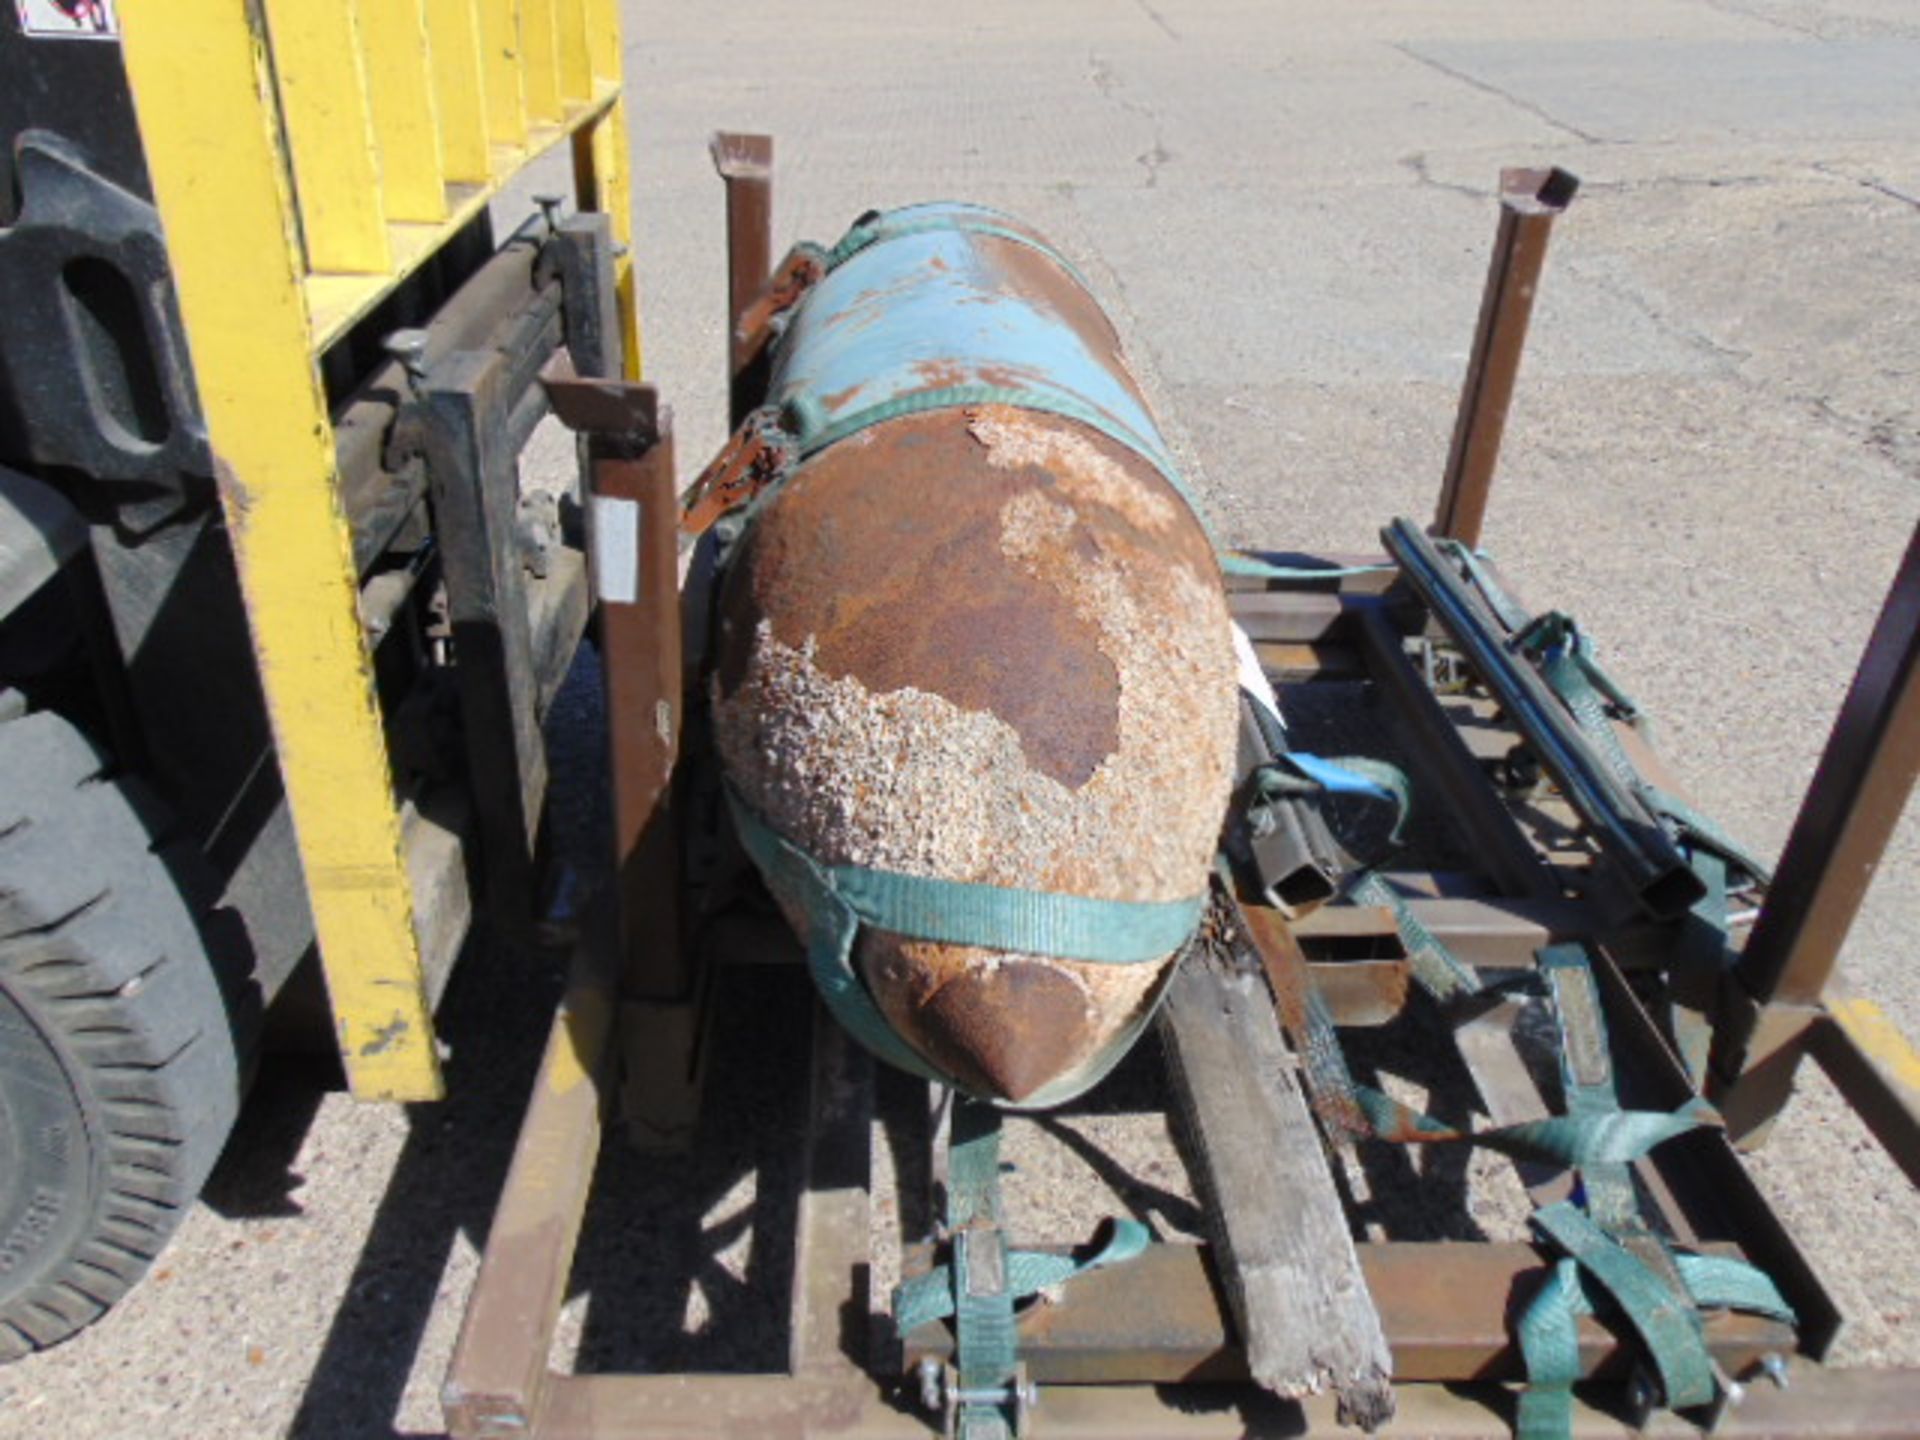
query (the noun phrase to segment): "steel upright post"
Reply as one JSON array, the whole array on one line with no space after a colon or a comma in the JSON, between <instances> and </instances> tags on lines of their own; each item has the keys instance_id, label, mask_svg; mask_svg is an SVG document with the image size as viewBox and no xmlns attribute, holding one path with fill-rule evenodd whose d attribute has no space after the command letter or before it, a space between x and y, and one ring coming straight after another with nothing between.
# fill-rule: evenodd
<instances>
[{"instance_id":1,"label":"steel upright post","mask_svg":"<svg viewBox=\"0 0 1920 1440\"><path fill-rule=\"evenodd\" d=\"M1920 533L1915 529L1790 835L1764 906L1734 972L1740 989L1715 1041L1714 1070L1724 1080L1730 1128L1760 1132L1787 1101L1801 1046L1773 1043L1797 1036L1806 1027L1779 1023L1793 1012L1818 1006L1836 969L1839 954L1920 771Z\"/></svg>"},{"instance_id":2,"label":"steel upright post","mask_svg":"<svg viewBox=\"0 0 1920 1440\"><path fill-rule=\"evenodd\" d=\"M1573 198L1580 182L1568 172L1557 167L1548 170L1511 168L1502 171L1500 220L1432 533L1477 547L1552 224Z\"/></svg>"},{"instance_id":3,"label":"steel upright post","mask_svg":"<svg viewBox=\"0 0 1920 1440\"><path fill-rule=\"evenodd\" d=\"M743 318L767 284L772 267L771 246L773 140L770 136L717 132L709 144L715 167L726 186L729 280L728 330L729 350L730 424L737 428L759 402L761 353L754 337L744 331Z\"/></svg>"}]
</instances>

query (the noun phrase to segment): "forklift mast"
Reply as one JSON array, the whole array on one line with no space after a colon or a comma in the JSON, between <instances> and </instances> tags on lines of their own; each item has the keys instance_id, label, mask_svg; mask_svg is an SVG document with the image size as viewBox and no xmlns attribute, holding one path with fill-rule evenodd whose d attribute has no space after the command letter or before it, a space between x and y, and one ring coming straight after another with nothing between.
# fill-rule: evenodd
<instances>
[{"instance_id":1,"label":"forklift mast","mask_svg":"<svg viewBox=\"0 0 1920 1440\"><path fill-rule=\"evenodd\" d=\"M225 1141L260 1037L322 1025L358 1098L427 1101L444 1093L432 1012L477 915L508 936L528 930L538 895L546 773L540 729L591 615L578 476L522 475L519 455L551 413L547 381L638 374L620 36L613 0L257 0L21 0L0 10L0 673L0 1028L0 1359L64 1339L131 1286L194 1196ZM151 1187L141 1160L113 1148L126 1138L165 1147Z\"/></svg>"}]
</instances>

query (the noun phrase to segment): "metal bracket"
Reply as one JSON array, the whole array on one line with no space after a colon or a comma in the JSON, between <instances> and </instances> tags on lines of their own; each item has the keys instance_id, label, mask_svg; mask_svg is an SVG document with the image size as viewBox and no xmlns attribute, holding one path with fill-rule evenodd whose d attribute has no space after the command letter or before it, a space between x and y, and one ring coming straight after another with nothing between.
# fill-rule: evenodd
<instances>
[{"instance_id":1,"label":"metal bracket","mask_svg":"<svg viewBox=\"0 0 1920 1440\"><path fill-rule=\"evenodd\" d=\"M771 339L774 327L779 318L798 304L827 273L825 252L817 245L804 243L794 247L782 261L764 287L738 317L733 334L734 342L747 354L756 354Z\"/></svg>"},{"instance_id":2,"label":"metal bracket","mask_svg":"<svg viewBox=\"0 0 1920 1440\"><path fill-rule=\"evenodd\" d=\"M616 378L622 372L621 338L614 268L614 246L611 217L601 212L572 214L559 222L541 248L535 271L536 286L556 277L562 286L565 341L575 372L582 377Z\"/></svg>"},{"instance_id":3,"label":"metal bracket","mask_svg":"<svg viewBox=\"0 0 1920 1440\"><path fill-rule=\"evenodd\" d=\"M151 205L92 171L71 144L48 132L25 132L18 142L16 166L23 204L16 224L0 230L0 366L0 375L18 403L0 430L0 458L17 464L77 469L98 480L139 486L114 498L120 521L136 533L146 534L189 503L188 481L212 475L212 463L158 214Z\"/></svg>"},{"instance_id":4,"label":"metal bracket","mask_svg":"<svg viewBox=\"0 0 1920 1440\"><path fill-rule=\"evenodd\" d=\"M791 470L798 460L798 443L781 425L778 411L768 406L751 412L716 457L689 488L682 500L681 531L690 536L702 535L727 512L748 503Z\"/></svg>"},{"instance_id":5,"label":"metal bracket","mask_svg":"<svg viewBox=\"0 0 1920 1440\"><path fill-rule=\"evenodd\" d=\"M711 136L710 151L716 170L725 183L727 212L728 294L728 368L731 423L737 426L764 399L766 375L764 345L750 345L742 339L744 315L765 286L771 263L773 140L769 135L719 132Z\"/></svg>"}]
</instances>

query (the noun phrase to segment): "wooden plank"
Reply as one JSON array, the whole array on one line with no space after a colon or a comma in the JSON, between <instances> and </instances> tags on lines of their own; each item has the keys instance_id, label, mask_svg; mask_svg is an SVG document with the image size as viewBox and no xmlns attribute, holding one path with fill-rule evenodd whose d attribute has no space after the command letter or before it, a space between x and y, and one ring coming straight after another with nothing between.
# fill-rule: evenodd
<instances>
[{"instance_id":1,"label":"wooden plank","mask_svg":"<svg viewBox=\"0 0 1920 1440\"><path fill-rule=\"evenodd\" d=\"M426 11L431 37L433 85L440 130L442 162L446 180L458 184L485 184L490 176L487 87L481 54L481 29L476 0L426 0Z\"/></svg>"},{"instance_id":2,"label":"wooden plank","mask_svg":"<svg viewBox=\"0 0 1920 1440\"><path fill-rule=\"evenodd\" d=\"M434 223L444 219L447 209L435 93L429 60L423 0L359 0L356 9L386 214L391 221Z\"/></svg>"},{"instance_id":3,"label":"wooden plank","mask_svg":"<svg viewBox=\"0 0 1920 1440\"><path fill-rule=\"evenodd\" d=\"M1245 1345L1249 1372L1260 1385L1287 1399L1333 1389L1344 1422L1371 1430L1392 1415L1391 1357L1317 1132L1298 1087L1295 1063L1281 1035L1270 994L1259 976L1232 971L1198 948L1180 966L1159 1023L1173 1087L1187 1132L1230 1307Z\"/></svg>"}]
</instances>

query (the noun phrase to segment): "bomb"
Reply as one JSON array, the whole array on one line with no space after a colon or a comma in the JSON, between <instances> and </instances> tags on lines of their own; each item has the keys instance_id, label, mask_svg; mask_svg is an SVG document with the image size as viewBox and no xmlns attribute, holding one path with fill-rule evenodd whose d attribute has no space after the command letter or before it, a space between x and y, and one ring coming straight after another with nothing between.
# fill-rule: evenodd
<instances>
[{"instance_id":1,"label":"bomb","mask_svg":"<svg viewBox=\"0 0 1920 1440\"><path fill-rule=\"evenodd\" d=\"M816 982L841 1021L882 1057L1003 1103L1035 1107L1071 1097L1105 1074L1147 1022L1202 902L1230 785L1236 731L1235 662L1218 564L1106 316L1071 267L1032 229L975 206L924 206L866 218L827 258L827 272L793 310L774 351L770 398L794 443L791 471L751 508L720 587L711 700L715 737L738 829L786 917L806 940Z\"/></svg>"}]
</instances>

